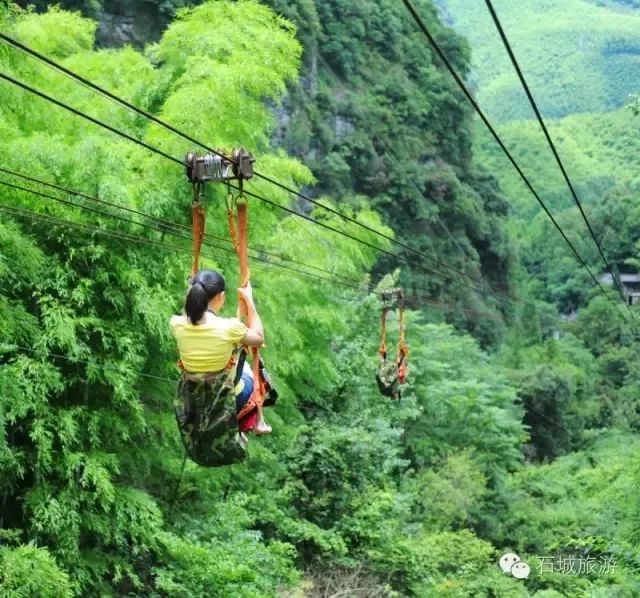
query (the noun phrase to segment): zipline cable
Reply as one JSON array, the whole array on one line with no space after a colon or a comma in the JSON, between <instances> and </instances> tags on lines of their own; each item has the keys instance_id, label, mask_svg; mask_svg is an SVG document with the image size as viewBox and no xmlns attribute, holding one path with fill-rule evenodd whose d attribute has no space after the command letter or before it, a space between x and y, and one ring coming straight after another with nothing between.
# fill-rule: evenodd
<instances>
[{"instance_id":1,"label":"zipline cable","mask_svg":"<svg viewBox=\"0 0 640 598\"><path fill-rule=\"evenodd\" d=\"M183 162L156 148L109 125L91 117L72 107L24 83L6 75L0 73L0 78L20 87L26 91L32 93L89 121L146 148L147 149L183 166ZM345 236L357 242L387 254L397 259L401 259L410 264L414 263L371 243L339 230L302 213L286 207L261 196L253 194L253 196L270 205L319 225L338 234ZM424 270L434 275L443 277L445 276L433 270L423 267ZM244 194L250 195L245 189ZM446 280L453 280L449 276ZM238 187L233 188L240 191Z\"/></svg>"},{"instance_id":2,"label":"zipline cable","mask_svg":"<svg viewBox=\"0 0 640 598\"><path fill-rule=\"evenodd\" d=\"M491 0L485 0L486 4L519 79L555 159L559 168L592 238L605 265L606 269L611 276L613 282L630 314L635 318L635 316L629 307L622 288L619 281L615 276L601 245L584 211L584 210L548 130L540 111L513 51L512 47L503 28L500 20L492 4Z\"/></svg>"},{"instance_id":3,"label":"zipline cable","mask_svg":"<svg viewBox=\"0 0 640 598\"><path fill-rule=\"evenodd\" d=\"M89 121L129 140L147 149L183 166L183 162L148 144L130 135L96 119L24 83L0 72L0 78L5 80L56 105L84 118ZM281 205L262 196L244 190L246 195L251 195L267 204L271 205L292 214L305 219L369 247L412 265L417 263L401 256L397 255L369 242L342 231L294 210ZM423 270L435 276L449 280L455 280L450 276L444 275L425 266L421 266ZM485 291L469 285L468 286L480 293ZM231 186L239 191L241 189Z\"/></svg>"},{"instance_id":4,"label":"zipline cable","mask_svg":"<svg viewBox=\"0 0 640 598\"><path fill-rule=\"evenodd\" d=\"M58 100L31 86L4 73L0 73L0 78L33 94L71 112L80 117L106 129L131 141L182 166L184 166L184 162L179 160L163 151L148 144L147 143L109 125L67 104Z\"/></svg>"},{"instance_id":5,"label":"zipline cable","mask_svg":"<svg viewBox=\"0 0 640 598\"><path fill-rule=\"evenodd\" d=\"M165 121L127 101L99 85L67 68L53 60L4 33L0 33L0 40L5 42L37 59L52 68L96 91L102 95L128 109L150 120L168 130L220 157L231 162L236 162L233 158L224 154L178 129ZM254 171L254 175L316 205L368 230L395 242L396 240L373 228L352 218L301 193L271 178Z\"/></svg>"},{"instance_id":6,"label":"zipline cable","mask_svg":"<svg viewBox=\"0 0 640 598\"><path fill-rule=\"evenodd\" d=\"M379 246L364 240L353 236L349 233L337 229L319 220L315 220L309 216L278 204L261 195L249 190L245 187L243 191L245 195L252 197L291 213L310 221L322 227L335 232L341 235L358 242L381 253L392 257L396 260L402 261L410 265L416 266L428 273L447 281L450 281L472 289L481 294L486 291L467 283L463 283L449 275L434 270L426 266L407 257L393 253ZM234 189L240 189L231 184ZM509 301L505 299L502 301Z\"/></svg>"},{"instance_id":7,"label":"zipline cable","mask_svg":"<svg viewBox=\"0 0 640 598\"><path fill-rule=\"evenodd\" d=\"M450 63L409 0L402 0L416 22L448 69L505 154L572 251L579 262L585 269L607 299L612 301L541 199L488 120L456 71ZM98 92L188 140L226 159L230 158L180 131L169 124L130 103L12 38L0 32L0 39L20 50L27 53L55 69L90 87ZM175 162L182 164L179 160L152 146L93 118L35 89L0 72L0 77L82 117L130 140ZM368 230L432 261L436 259L417 250L348 216L264 175L253 173L260 178L273 184ZM469 275L461 271L456 272L468 278ZM392 254L397 260L399 256Z\"/></svg>"},{"instance_id":8,"label":"zipline cable","mask_svg":"<svg viewBox=\"0 0 640 598\"><path fill-rule=\"evenodd\" d=\"M137 210L130 207L93 196L84 193L70 188L46 181L6 168L0 167L1 172L60 191L83 198L89 201L128 212L159 223L160 227L157 229L164 231L164 226L178 228L187 232L191 233L191 229L189 226L163 219ZM324 273L332 277L343 279L348 282L354 285L362 285L362 283L356 280L330 271L320 267L309 264L284 256L267 251L261 248L249 247L250 250L269 257L273 257ZM207 233L205 233L204 238L211 238L232 245L232 240ZM127 220L129 222L138 222Z\"/></svg>"},{"instance_id":9,"label":"zipline cable","mask_svg":"<svg viewBox=\"0 0 640 598\"><path fill-rule=\"evenodd\" d=\"M614 303L570 240L556 220L502 140L493 126L484 113L464 82L443 51L427 27L410 0L402 0L404 4L419 28L454 79L472 106L492 135L494 139L517 172L527 187L561 235L582 267L586 270L595 284L609 301Z\"/></svg>"},{"instance_id":10,"label":"zipline cable","mask_svg":"<svg viewBox=\"0 0 640 598\"><path fill-rule=\"evenodd\" d=\"M263 196L248 192L245 188L244 193L253 196L261 201L294 215L307 220L377 251L392 257L396 260L402 261L410 265L417 266L426 272L447 281L451 281L462 285L463 283L450 276L427 267L416 261L386 250L379 246L328 225L307 215L267 199ZM20 87L26 91L34 94L89 121L131 141L182 166L185 164L176 158L130 135L96 119L18 80L0 73L0 78ZM472 285L466 284L465 286L474 290L480 294L484 294L485 290ZM507 293L500 293L510 298L502 301L516 301ZM465 273L451 267L457 273L467 277ZM370 229L377 235L375 229Z\"/></svg>"},{"instance_id":11,"label":"zipline cable","mask_svg":"<svg viewBox=\"0 0 640 598\"><path fill-rule=\"evenodd\" d=\"M185 133L167 122L140 108L84 77L74 72L55 61L1 32L0 39L58 71L92 89L111 100L195 144L231 162L236 162L232 158ZM260 178L345 220L381 237L382 238L442 267L449 269L473 281L488 284L484 279L480 279L447 264L438 259L372 227L358 220L272 178L255 171L254 176ZM504 291L496 291L512 298L510 294ZM135 138L128 137L135 142ZM97 124L96 119L91 120ZM144 147L150 148L146 143ZM55 102L60 106L60 102Z\"/></svg>"}]
</instances>

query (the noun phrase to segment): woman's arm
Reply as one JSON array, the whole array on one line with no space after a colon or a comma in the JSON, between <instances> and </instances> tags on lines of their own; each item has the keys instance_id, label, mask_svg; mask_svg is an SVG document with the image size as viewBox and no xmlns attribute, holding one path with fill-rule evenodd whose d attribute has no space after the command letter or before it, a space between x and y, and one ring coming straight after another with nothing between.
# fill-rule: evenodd
<instances>
[{"instance_id":1,"label":"woman's arm","mask_svg":"<svg viewBox=\"0 0 640 598\"><path fill-rule=\"evenodd\" d=\"M264 342L264 331L260 316L258 314L253 299L251 285L238 290L247 312L247 324L249 329L241 341L241 344L248 346L261 346Z\"/></svg>"}]
</instances>

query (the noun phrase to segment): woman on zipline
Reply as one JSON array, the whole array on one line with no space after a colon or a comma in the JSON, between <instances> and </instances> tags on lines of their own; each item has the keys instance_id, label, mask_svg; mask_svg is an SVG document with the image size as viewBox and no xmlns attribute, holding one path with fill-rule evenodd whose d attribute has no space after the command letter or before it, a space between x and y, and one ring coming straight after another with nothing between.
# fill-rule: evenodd
<instances>
[{"instance_id":1,"label":"woman on zipline","mask_svg":"<svg viewBox=\"0 0 640 598\"><path fill-rule=\"evenodd\" d=\"M261 346L264 342L263 326L254 304L251 285L238 289L241 303L246 313L248 326L238 318L227 318L217 315L225 303L225 280L221 274L212 270L199 270L194 277L185 300L185 314L172 316L170 323L172 332L177 342L183 369L186 373L204 376L218 374L227 367L234 351L239 345L248 346ZM234 389L236 400L236 411L239 412L252 395L254 383L251 368L245 363L242 372ZM259 408L257 422L253 430L257 434L269 434L272 428L266 424Z\"/></svg>"}]
</instances>

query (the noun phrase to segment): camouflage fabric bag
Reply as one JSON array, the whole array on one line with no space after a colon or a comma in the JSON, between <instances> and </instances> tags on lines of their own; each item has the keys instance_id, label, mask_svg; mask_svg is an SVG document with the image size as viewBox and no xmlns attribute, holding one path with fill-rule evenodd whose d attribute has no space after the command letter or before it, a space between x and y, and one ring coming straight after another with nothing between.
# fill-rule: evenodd
<instances>
[{"instance_id":1,"label":"camouflage fabric bag","mask_svg":"<svg viewBox=\"0 0 640 598\"><path fill-rule=\"evenodd\" d=\"M385 361L387 360L381 362L376 378L380 393L384 396L391 397L395 399L400 399L400 390L398 378L398 369L397 364L393 361Z\"/></svg>"},{"instance_id":2,"label":"camouflage fabric bag","mask_svg":"<svg viewBox=\"0 0 640 598\"><path fill-rule=\"evenodd\" d=\"M244 461L247 452L240 441L236 415L234 390L235 368L230 368L216 374L196 375L184 373L179 383L177 395L174 404L177 422L188 456L199 465L210 467L227 465Z\"/></svg>"}]
</instances>

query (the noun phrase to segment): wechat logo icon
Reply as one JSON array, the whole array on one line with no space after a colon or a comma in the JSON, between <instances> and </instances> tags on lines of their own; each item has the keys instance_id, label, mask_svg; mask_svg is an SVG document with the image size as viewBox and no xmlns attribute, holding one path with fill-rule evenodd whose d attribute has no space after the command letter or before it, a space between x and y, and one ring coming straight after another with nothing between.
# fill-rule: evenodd
<instances>
[{"instance_id":1,"label":"wechat logo icon","mask_svg":"<svg viewBox=\"0 0 640 598\"><path fill-rule=\"evenodd\" d=\"M513 553L506 553L499 559L499 565L503 572L508 573L519 579L524 579L528 578L530 571L529 565L523 562L517 554Z\"/></svg>"}]
</instances>

